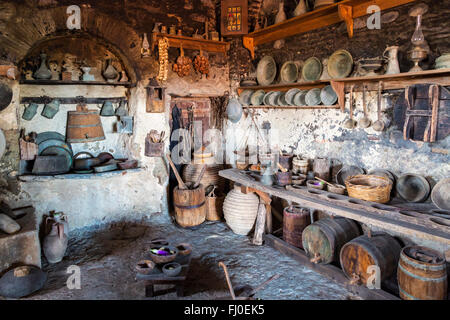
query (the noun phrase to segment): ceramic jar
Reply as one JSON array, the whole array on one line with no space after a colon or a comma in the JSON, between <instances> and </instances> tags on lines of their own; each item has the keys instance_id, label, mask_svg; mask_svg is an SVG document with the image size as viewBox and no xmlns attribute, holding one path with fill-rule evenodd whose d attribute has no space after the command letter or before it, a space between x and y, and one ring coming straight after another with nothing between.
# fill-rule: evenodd
<instances>
[{"instance_id":1,"label":"ceramic jar","mask_svg":"<svg viewBox=\"0 0 450 320\"><path fill-rule=\"evenodd\" d=\"M34 74L34 78L38 80L48 80L52 78L52 73L49 68L48 69L46 62L47 56L44 52L40 55L41 59L41 63L40 67Z\"/></svg>"},{"instance_id":2,"label":"ceramic jar","mask_svg":"<svg viewBox=\"0 0 450 320\"><path fill-rule=\"evenodd\" d=\"M103 73L104 78L108 81L106 82L112 82L117 81L118 77L119 79L119 74L112 64L112 60L108 58L107 62L107 66L104 72Z\"/></svg>"},{"instance_id":3,"label":"ceramic jar","mask_svg":"<svg viewBox=\"0 0 450 320\"><path fill-rule=\"evenodd\" d=\"M233 190L228 193L224 201L223 207L224 217L226 222L233 232L239 235L247 235L252 229L256 219L259 203L259 197L254 193L249 193L245 194L241 192L241 185L236 183Z\"/></svg>"},{"instance_id":4,"label":"ceramic jar","mask_svg":"<svg viewBox=\"0 0 450 320\"><path fill-rule=\"evenodd\" d=\"M64 230L64 223L59 223L55 221L51 224L50 228L51 228L49 233L44 239L43 244L43 248L44 254L47 259L49 263L56 263L60 262L63 258L66 250L68 242L68 238Z\"/></svg>"}]
</instances>

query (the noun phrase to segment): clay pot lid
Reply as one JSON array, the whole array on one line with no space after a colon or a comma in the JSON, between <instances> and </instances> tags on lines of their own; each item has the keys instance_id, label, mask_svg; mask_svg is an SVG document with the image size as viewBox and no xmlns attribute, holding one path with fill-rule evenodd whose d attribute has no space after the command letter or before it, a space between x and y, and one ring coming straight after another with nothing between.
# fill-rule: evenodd
<instances>
[{"instance_id":1,"label":"clay pot lid","mask_svg":"<svg viewBox=\"0 0 450 320\"><path fill-rule=\"evenodd\" d=\"M423 176L411 173L407 173L400 176L397 182L396 190L400 197L409 202L421 202L427 199L430 192L430 185L428 181Z\"/></svg>"}]
</instances>

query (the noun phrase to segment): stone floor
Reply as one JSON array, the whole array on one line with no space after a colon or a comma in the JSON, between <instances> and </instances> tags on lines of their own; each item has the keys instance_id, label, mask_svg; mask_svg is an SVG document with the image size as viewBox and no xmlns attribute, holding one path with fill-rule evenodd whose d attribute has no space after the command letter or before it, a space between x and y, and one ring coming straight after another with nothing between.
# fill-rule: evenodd
<instances>
[{"instance_id":1,"label":"stone floor","mask_svg":"<svg viewBox=\"0 0 450 320\"><path fill-rule=\"evenodd\" d=\"M147 244L152 238L163 237L174 243L189 242L194 247L192 264L185 288L185 299L212 299L229 296L223 270L217 265L220 260L228 266L233 286L250 285L254 288L275 274L280 274L279 278L273 281L255 295L258 299L358 299L342 287L326 278L302 266L294 260L267 246L258 247L251 245L248 237L235 235L224 223L207 223L195 230L183 229L167 223L158 225L121 223L114 225L72 231L68 249L62 263L49 265L44 261L43 269L48 272L48 281L42 290L27 298L36 300L49 299L144 299L144 287L142 283L135 280L134 264L139 260L146 257ZM66 269L71 265L78 265L81 270L81 289L67 289L66 282L69 276ZM154 299L177 299L175 290L168 286L156 286L157 295Z\"/></svg>"}]
</instances>

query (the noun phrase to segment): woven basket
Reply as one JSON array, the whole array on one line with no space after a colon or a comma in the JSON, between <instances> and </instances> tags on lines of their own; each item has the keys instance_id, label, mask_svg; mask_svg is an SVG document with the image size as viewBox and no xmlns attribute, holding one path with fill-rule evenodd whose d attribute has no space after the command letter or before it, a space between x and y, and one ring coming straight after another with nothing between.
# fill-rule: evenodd
<instances>
[{"instance_id":1,"label":"woven basket","mask_svg":"<svg viewBox=\"0 0 450 320\"><path fill-rule=\"evenodd\" d=\"M390 195L392 187L392 182L390 179L373 175L355 175L357 176L352 176L346 179L345 183L349 196L355 198L368 201L380 203L387 203L390 199Z\"/></svg>"}]
</instances>

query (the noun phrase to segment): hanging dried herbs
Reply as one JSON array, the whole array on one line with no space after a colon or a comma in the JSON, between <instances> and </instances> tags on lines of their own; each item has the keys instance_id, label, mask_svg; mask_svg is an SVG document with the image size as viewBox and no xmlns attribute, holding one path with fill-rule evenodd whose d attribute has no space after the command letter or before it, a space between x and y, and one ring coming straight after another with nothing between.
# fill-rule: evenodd
<instances>
[{"instance_id":1,"label":"hanging dried herbs","mask_svg":"<svg viewBox=\"0 0 450 320\"><path fill-rule=\"evenodd\" d=\"M210 118L211 127L219 130L222 131L223 127L223 120L225 119L226 115L226 110L228 103L229 99L229 95L227 93L226 95L218 97L214 97L210 98L211 104L211 120Z\"/></svg>"}]
</instances>

